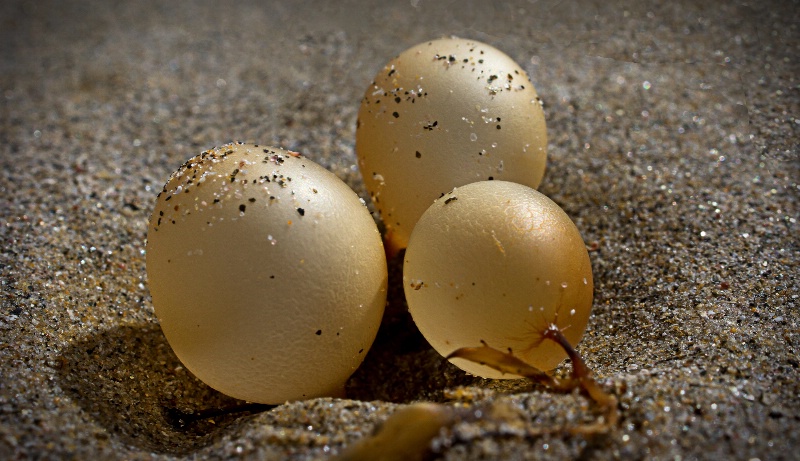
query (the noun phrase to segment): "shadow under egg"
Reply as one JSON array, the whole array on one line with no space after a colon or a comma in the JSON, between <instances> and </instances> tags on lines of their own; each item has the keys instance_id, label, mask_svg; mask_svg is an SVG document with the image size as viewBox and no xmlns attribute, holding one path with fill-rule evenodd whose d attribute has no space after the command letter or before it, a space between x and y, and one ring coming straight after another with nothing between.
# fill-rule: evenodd
<instances>
[{"instance_id":1,"label":"shadow under egg","mask_svg":"<svg viewBox=\"0 0 800 461\"><path fill-rule=\"evenodd\" d=\"M348 381L346 385L347 398L366 401L386 401L396 403L406 403L423 400L441 402L445 400L445 390L459 386L475 385L484 381L480 378L468 375L446 360L431 347L419 331L408 310L404 294L402 276L402 266L405 250L388 259L388 282L387 304L377 336L364 361Z\"/></svg>"},{"instance_id":2,"label":"shadow under egg","mask_svg":"<svg viewBox=\"0 0 800 461\"><path fill-rule=\"evenodd\" d=\"M185 369L168 344L158 325L146 324L137 326L118 326L78 339L61 353L57 374L60 385L67 395L114 438L126 445L144 450L177 455L190 454L220 439L246 421L241 415L261 411L272 407L251 404L229 397L207 386Z\"/></svg>"}]
</instances>

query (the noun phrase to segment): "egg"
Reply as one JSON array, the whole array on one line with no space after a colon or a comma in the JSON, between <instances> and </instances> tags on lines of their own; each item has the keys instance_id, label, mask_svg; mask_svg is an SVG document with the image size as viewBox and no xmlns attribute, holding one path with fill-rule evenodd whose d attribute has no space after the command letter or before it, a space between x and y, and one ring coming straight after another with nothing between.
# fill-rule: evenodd
<instances>
[{"instance_id":1,"label":"egg","mask_svg":"<svg viewBox=\"0 0 800 461\"><path fill-rule=\"evenodd\" d=\"M543 341L542 333L555 324L573 346L577 344L586 329L593 301L593 283L591 265L585 244L576 226L559 206L539 192L527 186L505 181L481 181L457 188L435 201L419 220L412 234L404 257L403 282L409 310L420 331L436 351L445 356L462 347L478 347L484 342L496 350L509 351L525 362L542 370L551 370L566 357L566 352L555 341ZM451 362L469 373L488 378L514 378L484 365L454 357Z\"/></svg>"},{"instance_id":2,"label":"egg","mask_svg":"<svg viewBox=\"0 0 800 461\"><path fill-rule=\"evenodd\" d=\"M167 341L186 368L206 384L228 395L248 401L273 404L321 396L342 396L345 382L363 360L379 329L386 298L387 268L382 241L374 220L361 199L341 179L302 155L273 147L236 143L209 150L187 161L171 176L158 197L147 231L146 268L154 308Z\"/></svg>"},{"instance_id":3,"label":"egg","mask_svg":"<svg viewBox=\"0 0 800 461\"><path fill-rule=\"evenodd\" d=\"M434 200L455 187L482 180L503 180L516 182L537 188L545 171L547 139L542 104L527 74L514 60L494 47L473 40L446 38L415 45L390 61L375 77L364 94L358 115L356 134L356 153L365 184L386 227L386 243L391 254L406 246L411 232L418 219Z\"/></svg>"}]
</instances>

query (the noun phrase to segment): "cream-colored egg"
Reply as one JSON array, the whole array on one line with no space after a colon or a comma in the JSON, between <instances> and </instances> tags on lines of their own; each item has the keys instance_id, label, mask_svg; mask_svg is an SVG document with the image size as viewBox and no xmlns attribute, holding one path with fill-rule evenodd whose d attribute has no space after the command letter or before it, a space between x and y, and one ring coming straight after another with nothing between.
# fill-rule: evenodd
<instances>
[{"instance_id":1,"label":"cream-colored egg","mask_svg":"<svg viewBox=\"0 0 800 461\"><path fill-rule=\"evenodd\" d=\"M356 134L356 150L362 175L387 229L386 238L390 251L406 247L410 233L418 219L434 200L454 187L489 179L513 181L537 188L545 171L547 138L541 102L525 71L507 55L486 44L471 40L448 38L423 43L408 49L392 60L377 74L365 93L359 111Z\"/></svg>"},{"instance_id":2,"label":"cream-colored egg","mask_svg":"<svg viewBox=\"0 0 800 461\"><path fill-rule=\"evenodd\" d=\"M483 341L493 348L504 351L509 350L526 362L543 370L552 369L566 357L565 351L554 342L541 340L541 333L551 324L556 324L573 346L582 338L589 318L593 296L592 270L587 250L577 228L563 210L541 193L524 185L502 181L483 181L457 188L436 201L423 215L414 229L405 256L403 279L409 309L418 328L433 347L444 357L460 347L479 347ZM469 373L488 378L510 378L493 369L461 359L453 359L453 363Z\"/></svg>"},{"instance_id":3,"label":"cream-colored egg","mask_svg":"<svg viewBox=\"0 0 800 461\"><path fill-rule=\"evenodd\" d=\"M385 304L387 276L385 255L377 226L361 200L341 179L305 157L276 148L238 143L215 148L189 160L173 174L159 195L149 226L147 245L147 274L154 307L167 340L185 367L208 385L230 396L255 402L270 403L341 394L345 382L363 360L377 333Z\"/></svg>"}]
</instances>

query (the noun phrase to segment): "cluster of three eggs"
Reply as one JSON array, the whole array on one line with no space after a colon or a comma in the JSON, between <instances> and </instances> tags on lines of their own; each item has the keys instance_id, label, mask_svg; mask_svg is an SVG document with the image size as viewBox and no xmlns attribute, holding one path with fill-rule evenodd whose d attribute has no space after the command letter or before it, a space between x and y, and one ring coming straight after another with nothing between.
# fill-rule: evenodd
<instances>
[{"instance_id":1,"label":"cluster of three eggs","mask_svg":"<svg viewBox=\"0 0 800 461\"><path fill-rule=\"evenodd\" d=\"M551 369L565 357L557 346L535 340L535 330L555 322L574 345L586 328L592 299L591 266L578 229L557 205L535 190L543 177L546 158L546 132L541 102L523 69L501 51L480 42L452 38L432 41L410 48L388 63L369 86L361 103L356 132L356 149L362 176L386 227L383 240L361 199L336 176L299 154L251 144L229 144L192 158L170 177L157 201L148 232L147 269L153 303L167 340L186 367L207 384L229 395L251 401L273 403L341 393L346 380L361 363L377 332L385 303L387 275L383 241L390 255L406 247L403 281L410 312L423 335L442 355L485 341L498 348L512 350L524 360L543 369ZM481 365L454 359L463 370L486 377L502 377L500 373Z\"/></svg>"}]
</instances>

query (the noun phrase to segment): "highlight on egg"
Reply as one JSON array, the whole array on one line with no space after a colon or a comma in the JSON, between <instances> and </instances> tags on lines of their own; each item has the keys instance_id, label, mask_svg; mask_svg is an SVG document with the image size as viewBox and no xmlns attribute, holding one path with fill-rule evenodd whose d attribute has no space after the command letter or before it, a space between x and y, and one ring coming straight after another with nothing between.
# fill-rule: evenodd
<instances>
[{"instance_id":1,"label":"highlight on egg","mask_svg":"<svg viewBox=\"0 0 800 461\"><path fill-rule=\"evenodd\" d=\"M208 385L228 395L249 401L275 404L320 396L342 396L346 380L362 362L378 331L386 299L387 267L380 233L362 200L338 177L302 155L273 147L236 143L209 150L187 161L171 176L158 197L148 228L146 261L149 286L155 311L167 340L186 368Z\"/></svg>"},{"instance_id":2,"label":"highlight on egg","mask_svg":"<svg viewBox=\"0 0 800 461\"><path fill-rule=\"evenodd\" d=\"M566 358L566 352L554 341L542 341L542 333L553 325L562 331L571 345L577 344L585 331L590 314L593 296L592 271L587 249L577 228L564 211L550 199L530 187L506 181L481 181L457 188L435 201L419 220L412 234L404 257L403 282L409 310L420 332L443 357L462 347L478 347L483 342L500 351L511 351L513 355L541 370L550 370ZM454 357L451 362L469 373L487 378L515 378L487 366Z\"/></svg>"},{"instance_id":3,"label":"highlight on egg","mask_svg":"<svg viewBox=\"0 0 800 461\"><path fill-rule=\"evenodd\" d=\"M485 180L503 180L516 182L537 188L545 171L547 138L542 104L526 72L511 58L492 46L473 40L446 38L422 43L403 52L383 67L366 90L359 110L356 133L356 153L365 183L386 227L386 243L390 253L405 248L415 223L433 201L454 187Z\"/></svg>"}]
</instances>

